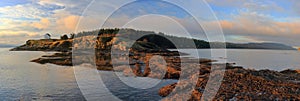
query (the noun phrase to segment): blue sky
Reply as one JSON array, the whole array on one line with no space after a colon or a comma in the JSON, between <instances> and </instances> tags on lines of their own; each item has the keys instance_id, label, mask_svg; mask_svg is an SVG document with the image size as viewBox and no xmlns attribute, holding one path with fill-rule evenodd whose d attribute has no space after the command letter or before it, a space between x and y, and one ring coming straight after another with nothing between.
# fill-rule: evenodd
<instances>
[{"instance_id":1,"label":"blue sky","mask_svg":"<svg viewBox=\"0 0 300 101\"><path fill-rule=\"evenodd\" d=\"M20 5L25 4L30 2L27 0L1 0L0 8L1 7L8 6L12 6L20 4Z\"/></svg>"},{"instance_id":2,"label":"blue sky","mask_svg":"<svg viewBox=\"0 0 300 101\"><path fill-rule=\"evenodd\" d=\"M28 39L35 39L42 38L43 34L48 32L53 34L54 37L58 37L62 34L76 32L86 30L92 30L98 28L106 19L111 12L117 10L121 4L124 4L132 0L113 1L109 0L96 0L89 6L92 0L80 0L76 1L70 0L0 0L0 44L22 44ZM242 43L249 42L272 42L283 43L294 46L300 46L300 28L300 0L206 0L206 1L215 13L218 20L211 21L211 20L204 21L203 23L210 24L220 23L227 41L230 42L238 42ZM137 3L124 8L121 12L113 16L110 24L115 25L123 21L127 21L141 15L154 14L161 15L165 15L186 26L197 39L206 39L205 35L198 30L202 28L195 27L195 25L192 21L192 16L185 12L180 7L150 0L139 0ZM159 21L157 28L160 32L164 32L169 34L180 35L175 29L172 31L173 26L169 24L164 24L168 21ZM151 23L151 20L159 20L150 17L142 21ZM183 2L193 4L194 0L186 0ZM77 27L78 22L83 23ZM88 6L89 8L84 13L84 11ZM199 13L204 10L199 9ZM209 19L209 16L202 16L205 17ZM216 30L212 28L209 30Z\"/></svg>"}]
</instances>

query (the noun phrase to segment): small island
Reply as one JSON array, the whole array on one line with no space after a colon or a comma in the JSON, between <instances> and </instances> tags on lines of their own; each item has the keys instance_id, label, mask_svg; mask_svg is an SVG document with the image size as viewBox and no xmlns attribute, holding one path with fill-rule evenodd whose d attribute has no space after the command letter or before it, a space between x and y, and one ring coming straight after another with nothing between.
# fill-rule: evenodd
<instances>
[{"instance_id":1,"label":"small island","mask_svg":"<svg viewBox=\"0 0 300 101\"><path fill-rule=\"evenodd\" d=\"M217 60L206 59L202 58L198 59L188 58L181 58L178 56L186 54L175 51L171 51L168 49L176 49L176 47L169 39L173 39L182 42L192 41L196 43L195 46L198 49L221 48L238 49L267 49L290 50L296 50L294 47L276 43L251 43L243 44L231 43L209 42L202 40L172 36L161 33L157 33L150 31L139 31L131 29L116 29L103 29L72 34L70 38L64 35L59 39L51 39L29 40L23 45L10 50L13 51L57 51L52 55L45 55L37 59L32 60L32 62L43 64L49 63L58 65L69 66L79 65L85 63L89 63L88 59L92 57L80 56L72 56L74 50L85 51L89 49L95 50L96 59L95 64L99 70L123 72L126 76L133 76L128 73L128 68L124 68L124 64L120 63L113 67L111 60L111 49L117 49L121 53L126 50L129 50L129 59L130 66L135 76L157 78L161 77L161 74L150 74L150 72L155 70L149 68L149 60L154 56L161 56L165 59L167 66L163 79L180 79L180 71L187 68L181 68L182 63L188 64L197 63L200 74L194 74L199 76L196 87L192 92L193 92L190 100L200 100L210 75L218 76L218 69L212 69L212 64ZM220 68L224 67L226 70L220 89L214 99L217 100L231 99L248 100L300 100L300 70L294 70L274 71L270 70L258 70L246 69L242 67L233 65L233 63L227 63L223 64L216 64ZM164 97L169 95L177 85L176 83L166 86L157 91L160 96ZM124 47L124 44L128 44L124 40L133 40L133 36L147 33L147 35L138 39L131 47ZM180 97L176 95L167 100L173 100L180 99ZM188 46L182 45L181 48L193 49L193 46ZM162 71L163 68L157 65L155 71ZM81 61L71 61L75 58ZM120 36L125 39L119 39ZM221 47L225 45L227 47Z\"/></svg>"}]
</instances>

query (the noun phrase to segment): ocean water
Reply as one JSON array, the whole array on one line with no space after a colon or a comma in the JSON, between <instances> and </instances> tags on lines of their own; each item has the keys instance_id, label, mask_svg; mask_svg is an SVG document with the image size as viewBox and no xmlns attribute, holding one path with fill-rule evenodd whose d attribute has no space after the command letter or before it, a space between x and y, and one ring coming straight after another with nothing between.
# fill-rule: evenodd
<instances>
[{"instance_id":1,"label":"ocean water","mask_svg":"<svg viewBox=\"0 0 300 101\"><path fill-rule=\"evenodd\" d=\"M224 51L224 50L218 49L212 49L214 51L218 52L218 51L222 52L225 51L226 57L222 57L216 56L218 57L213 57L211 50L211 49L200 49L196 51L198 52L194 52L193 49L179 49L178 51L191 54L183 57L194 57L207 58L222 61L226 60L226 62L232 63L236 63L236 65L241 66L245 68L255 69L257 70L268 69L272 70L281 71L287 69L300 69L300 51L292 50L269 50L249 49L228 49Z\"/></svg>"},{"instance_id":2,"label":"ocean water","mask_svg":"<svg viewBox=\"0 0 300 101\"><path fill-rule=\"evenodd\" d=\"M7 48L0 48L0 99L3 101L10 101L21 100L25 101L36 100L60 100L64 99L75 100L85 100L81 93L78 87L77 87L74 75L73 68L53 65L50 64L42 65L30 62L28 62L32 59L38 58L45 54L50 54L52 53L40 52L9 52Z\"/></svg>"},{"instance_id":3,"label":"ocean water","mask_svg":"<svg viewBox=\"0 0 300 101\"><path fill-rule=\"evenodd\" d=\"M25 52L27 51L10 52L8 48L0 48L0 101L11 101L20 100L25 101L38 100L49 101L58 100L79 101L86 100L78 85L77 81L79 78L75 78L74 68L69 66L60 66L49 64L45 64L43 65L35 63L29 62L30 60L38 58L44 55L50 55L54 52ZM114 72L104 71L100 71L94 70L99 74L84 74L87 75L93 75L100 76L105 82L106 87L100 88L101 89L99 92L103 91L100 91L110 89L107 91L111 92L103 95L111 95L116 97L120 100L132 101L133 100L159 100L162 98L158 94L159 89L164 86L173 83L177 82L177 80L162 80L159 84L147 89L140 89L128 86L116 78L112 78ZM93 89L89 91L89 96L93 96L101 99L101 97L106 98L106 96L98 95L97 89L93 90ZM89 86L91 84L95 84L100 79L95 79L88 82L84 82ZM152 80L149 78L138 78L144 80ZM80 78L84 80L90 78Z\"/></svg>"}]
</instances>

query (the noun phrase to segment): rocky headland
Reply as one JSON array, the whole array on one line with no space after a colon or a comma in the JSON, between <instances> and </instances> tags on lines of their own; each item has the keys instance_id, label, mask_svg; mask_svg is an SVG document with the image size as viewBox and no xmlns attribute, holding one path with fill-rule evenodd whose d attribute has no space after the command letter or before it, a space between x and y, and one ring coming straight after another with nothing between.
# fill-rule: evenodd
<instances>
[{"instance_id":1,"label":"rocky headland","mask_svg":"<svg viewBox=\"0 0 300 101\"><path fill-rule=\"evenodd\" d=\"M14 48L9 51L61 51L63 52L68 51L72 49L72 45L73 41L72 39L63 40L59 39L42 39L38 40L30 40L26 41L26 43L25 44Z\"/></svg>"},{"instance_id":2,"label":"rocky headland","mask_svg":"<svg viewBox=\"0 0 300 101\"><path fill-rule=\"evenodd\" d=\"M136 33L137 34L146 33L142 31L128 30L120 31L124 33L120 37L116 37L119 32L119 29L109 29L105 30L104 29L94 32L84 32L77 34L76 38L68 39L52 39L28 40L24 45L11 49L11 51L58 51L52 55L46 55L31 61L37 63L44 64L49 63L58 65L69 66L79 65L85 63L89 63L95 65L98 70L102 70L122 72L127 76L135 76L156 78L171 79L178 79L182 76L181 71L189 68L182 68L182 65L198 64L196 67L200 74L194 74L197 79L196 87L191 91L192 95L188 100L195 101L200 100L204 91L210 76L215 77L219 77L222 71L214 68L223 68L226 70L220 88L213 100L293 100L300 100L300 71L294 70L275 71L269 70L256 70L246 69L242 67L232 65L231 63L220 64L215 66L211 64L216 60L204 59L180 58L179 56L186 55L180 52L167 50L168 48L176 46L169 41L161 36L151 35L148 37L143 37L139 39L132 45L128 46L128 42L123 40L132 40ZM186 87L190 87L186 81L181 89L174 89L177 85L177 83L165 86L158 91L158 94L164 97L169 96L167 100L177 100L187 96L169 95L173 91L180 91ZM128 57L120 59L116 65L112 63L111 55L128 56ZM158 55L163 60L158 60L150 65L149 61ZM120 54L111 54L111 49L115 49ZM207 47L206 44L199 44L195 47ZM208 93L213 92L208 89ZM129 60L129 64L125 63Z\"/></svg>"}]
</instances>

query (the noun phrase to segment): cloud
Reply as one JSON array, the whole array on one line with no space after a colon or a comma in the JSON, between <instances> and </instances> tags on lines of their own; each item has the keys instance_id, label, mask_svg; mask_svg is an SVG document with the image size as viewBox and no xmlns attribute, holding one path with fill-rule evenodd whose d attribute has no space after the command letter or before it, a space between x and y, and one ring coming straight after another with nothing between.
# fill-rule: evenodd
<instances>
[{"instance_id":1,"label":"cloud","mask_svg":"<svg viewBox=\"0 0 300 101\"><path fill-rule=\"evenodd\" d=\"M212 4L218 6L226 7L230 7L235 6L235 7L240 6L244 3L248 1L246 0L205 0L210 4Z\"/></svg>"},{"instance_id":2,"label":"cloud","mask_svg":"<svg viewBox=\"0 0 300 101\"><path fill-rule=\"evenodd\" d=\"M19 41L28 40L24 38L35 38L47 32L51 33L55 36L59 36L63 33L71 33L76 31L93 30L100 28L108 16L121 5L127 3L128 1L103 0L102 2L95 0L86 10L86 7L90 4L92 0L80 0L76 1L68 0L31 0L32 2L10 6L0 7L0 35L2 42L5 40L10 41L12 37L20 37ZM207 0L209 4L211 4L217 15L222 20L218 21L205 20L203 23L210 24L209 30L214 30L215 26L220 23L228 39L231 40L241 42L244 40L245 42L252 41L277 41L275 40L285 41L275 37L290 38L295 43L300 43L294 38L299 38L300 30L300 20L299 16L294 16L300 14L299 10L300 4L299 0L291 0L285 1L288 5L283 4L282 1L263 0ZM175 24L171 24L166 20L155 18L147 18L136 23L135 26L144 25L150 30L150 28L157 27L157 31L180 35ZM206 39L206 37L202 29L194 23L191 17L177 15L178 12L167 12L171 10L163 10L166 12L175 14L170 14L172 19L183 25L197 38ZM118 26L118 24L132 18L130 15L119 15L112 18L107 27L111 27ZM152 10L150 6L146 6L151 9L142 10L138 13L146 14ZM131 13L130 9L138 9L133 7L123 13ZM145 24L141 23L142 21L145 23L157 23L157 25ZM161 6L164 7L167 5L158 4L157 7ZM159 9L154 12L164 12ZM77 30L76 29L76 25L80 22ZM142 9L145 6L141 6ZM287 43L293 43L291 41Z\"/></svg>"},{"instance_id":3,"label":"cloud","mask_svg":"<svg viewBox=\"0 0 300 101\"><path fill-rule=\"evenodd\" d=\"M51 22L50 21L48 18L43 18L38 22L36 22L32 23L32 26L39 29L44 29L48 28Z\"/></svg>"},{"instance_id":4,"label":"cloud","mask_svg":"<svg viewBox=\"0 0 300 101\"><path fill-rule=\"evenodd\" d=\"M267 42L262 40L256 38L256 37L249 36L245 36L233 35L228 35L227 37L226 35L226 40L233 42L240 43L255 42Z\"/></svg>"},{"instance_id":5,"label":"cloud","mask_svg":"<svg viewBox=\"0 0 300 101\"><path fill-rule=\"evenodd\" d=\"M11 6L1 7L0 10L0 17L5 18L23 19L26 20L30 19L32 20L39 19L50 16L52 13L53 15L53 11L64 8L63 6L55 5L40 5L36 3L27 3L29 4L19 5Z\"/></svg>"},{"instance_id":6,"label":"cloud","mask_svg":"<svg viewBox=\"0 0 300 101\"><path fill-rule=\"evenodd\" d=\"M290 12L296 9L292 9L288 7L293 5L289 3L292 3L289 1L285 2L283 1L265 0L208 0L208 2L213 8L219 18L224 19L231 18L227 16L238 14L238 13L242 11L245 12L245 11L250 12L256 12L261 14L262 13L266 15L272 15L278 17L284 17L292 15L294 15Z\"/></svg>"},{"instance_id":7,"label":"cloud","mask_svg":"<svg viewBox=\"0 0 300 101\"><path fill-rule=\"evenodd\" d=\"M67 16L63 18L59 19L56 21L57 29L62 31L62 32L66 31L64 32L73 32L75 29L77 25L78 21L80 17L79 16L71 15L69 16Z\"/></svg>"},{"instance_id":8,"label":"cloud","mask_svg":"<svg viewBox=\"0 0 300 101\"><path fill-rule=\"evenodd\" d=\"M231 19L222 20L218 21L206 22L209 23L220 23L222 27L227 40L227 41L236 42L270 42L285 43L289 45L298 46L299 46L300 42L299 43L300 33L300 18L284 18L284 20L279 20L275 18L272 16L255 12L243 11L245 12L239 12L239 13L235 15L231 15Z\"/></svg>"},{"instance_id":9,"label":"cloud","mask_svg":"<svg viewBox=\"0 0 300 101\"><path fill-rule=\"evenodd\" d=\"M62 6L65 8L63 9L59 9L66 12L68 12L68 14L76 15L80 15L87 6L92 0L75 0L77 1L69 0L40 0L36 3L44 6L51 5L57 5Z\"/></svg>"},{"instance_id":10,"label":"cloud","mask_svg":"<svg viewBox=\"0 0 300 101\"><path fill-rule=\"evenodd\" d=\"M227 39L227 40L232 41L243 42L241 41L248 42L259 42L264 41L281 42L286 43L292 45L298 45L299 47L300 42L298 41L300 37L300 18L299 16L300 12L299 8L300 6L300 2L297 0L275 1L273 0L207 0L208 2L213 8L217 14L217 15L221 20L217 22L213 21L206 23L219 23L221 24Z\"/></svg>"},{"instance_id":11,"label":"cloud","mask_svg":"<svg viewBox=\"0 0 300 101\"><path fill-rule=\"evenodd\" d=\"M5 32L0 32L1 33L0 36L1 38L14 37L27 37L35 36L39 35L35 33L31 33L31 34L25 31L7 31Z\"/></svg>"},{"instance_id":12,"label":"cloud","mask_svg":"<svg viewBox=\"0 0 300 101\"><path fill-rule=\"evenodd\" d=\"M28 22L20 20L16 20L5 18L1 19L0 20L0 31L30 31L28 30L33 31L38 31L40 30L34 27L32 27L31 22Z\"/></svg>"},{"instance_id":13,"label":"cloud","mask_svg":"<svg viewBox=\"0 0 300 101\"><path fill-rule=\"evenodd\" d=\"M26 31L0 31L0 44L9 44L18 45L22 44L27 40L30 38L31 39L38 39L43 37L40 34Z\"/></svg>"},{"instance_id":14,"label":"cloud","mask_svg":"<svg viewBox=\"0 0 300 101\"><path fill-rule=\"evenodd\" d=\"M146 16L142 16L132 20L126 24L125 28L131 28L139 30L145 30L150 31L163 32L169 34L180 36L184 36L188 37L185 33L184 29L181 24L176 21L181 20L183 19L177 19L175 20L174 18L170 17L155 15L148 15Z\"/></svg>"},{"instance_id":15,"label":"cloud","mask_svg":"<svg viewBox=\"0 0 300 101\"><path fill-rule=\"evenodd\" d=\"M226 20L220 21L221 24L225 32L225 33L234 34L255 34L259 35L263 34L272 35L283 36L291 34L300 34L300 29L299 31L300 25L300 23L298 22L282 22L274 20L275 19L267 15L261 14L259 14L255 12L240 12L239 15L235 15L231 20Z\"/></svg>"},{"instance_id":16,"label":"cloud","mask_svg":"<svg viewBox=\"0 0 300 101\"><path fill-rule=\"evenodd\" d=\"M42 5L35 2L30 2L23 4L19 4L8 6L6 6L0 7L0 18L1 16L0 23L0 32L1 42L10 42L10 44L19 44L23 43L27 40L36 38L47 31L49 31L50 27L55 26L52 22L56 19L51 16L56 13L55 12L59 10L63 10L65 7L60 5L50 4L48 4Z\"/></svg>"},{"instance_id":17,"label":"cloud","mask_svg":"<svg viewBox=\"0 0 300 101\"><path fill-rule=\"evenodd\" d=\"M300 1L298 0L287 0L292 4L290 10L292 10L292 12L296 14L298 17L300 14L300 8L299 10L300 6Z\"/></svg>"},{"instance_id":18,"label":"cloud","mask_svg":"<svg viewBox=\"0 0 300 101\"><path fill-rule=\"evenodd\" d=\"M243 8L244 7L250 10L250 11L254 11L259 12L259 11L261 12L265 11L272 12L272 11L281 12L285 10L274 2L270 1L265 0L267 1L261 2L263 1L250 2L246 2L243 4Z\"/></svg>"}]
</instances>

